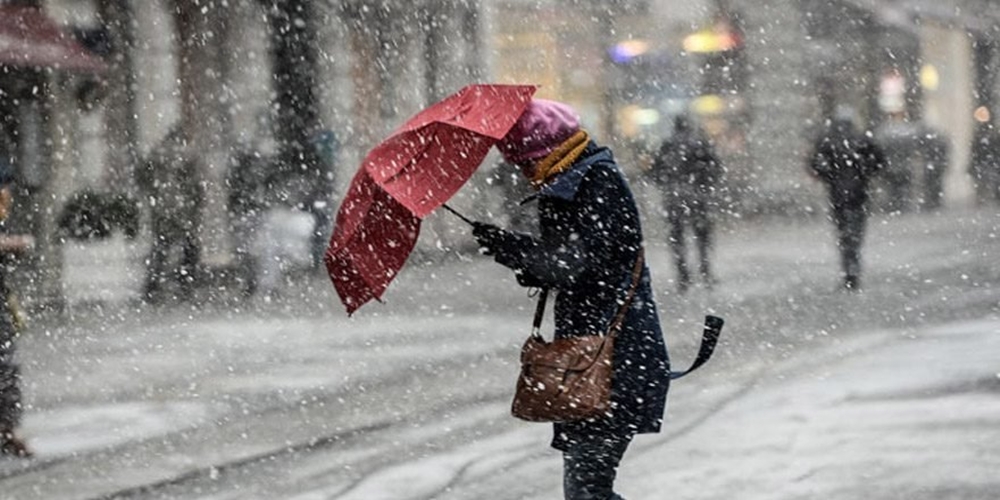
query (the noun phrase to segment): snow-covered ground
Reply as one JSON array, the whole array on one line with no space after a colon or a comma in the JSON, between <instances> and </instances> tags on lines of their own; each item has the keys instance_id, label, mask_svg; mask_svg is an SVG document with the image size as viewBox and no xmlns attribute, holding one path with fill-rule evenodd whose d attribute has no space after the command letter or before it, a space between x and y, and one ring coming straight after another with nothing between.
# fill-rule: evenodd
<instances>
[{"instance_id":1,"label":"snow-covered ground","mask_svg":"<svg viewBox=\"0 0 1000 500\"><path fill-rule=\"evenodd\" d=\"M0 460L0 499L183 498L220 499L560 499L560 456L547 446L549 426L519 422L507 416L519 344L527 333L533 303L502 269L486 259L417 255L385 296L387 304L369 304L353 318L346 318L322 277L289 290L290 302L150 310L120 302L76 308L68 325L36 324L19 342L28 407L23 430L38 455L31 461ZM829 225L824 221L762 221L721 231L716 261L721 285L714 290L696 289L682 298L673 293L671 264L656 221L649 221L649 260L674 363L682 367L693 357L703 314L711 312L729 320L715 360L672 388L665 432L636 439L620 472L619 490L629 499L689 498L750 499L990 499L1000 497L1000 354L999 216L991 212L958 210L936 215L878 219L870 226L864 294L846 294L836 290L837 268ZM75 282L70 289L95 291Z\"/></svg>"}]
</instances>

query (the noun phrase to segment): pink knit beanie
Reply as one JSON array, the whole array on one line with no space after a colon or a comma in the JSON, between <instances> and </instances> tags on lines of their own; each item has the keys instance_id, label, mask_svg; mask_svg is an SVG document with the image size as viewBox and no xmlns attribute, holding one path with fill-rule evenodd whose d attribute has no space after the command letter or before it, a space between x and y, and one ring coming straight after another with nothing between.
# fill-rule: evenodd
<instances>
[{"instance_id":1,"label":"pink knit beanie","mask_svg":"<svg viewBox=\"0 0 1000 500\"><path fill-rule=\"evenodd\" d=\"M543 158L553 151L554 149L580 130L579 116L569 105L553 101L541 99L533 99L508 134L495 145L506 161L515 165L520 165Z\"/></svg>"}]
</instances>

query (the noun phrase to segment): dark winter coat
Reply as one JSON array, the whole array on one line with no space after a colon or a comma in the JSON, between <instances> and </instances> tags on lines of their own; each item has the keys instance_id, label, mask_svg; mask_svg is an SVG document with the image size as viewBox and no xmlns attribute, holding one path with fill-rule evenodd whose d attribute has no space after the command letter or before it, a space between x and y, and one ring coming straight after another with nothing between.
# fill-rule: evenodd
<instances>
[{"instance_id":1,"label":"dark winter coat","mask_svg":"<svg viewBox=\"0 0 1000 500\"><path fill-rule=\"evenodd\" d=\"M631 281L632 270L643 240L638 211L632 194L610 151L591 142L573 165L541 189L537 196L540 226L540 238L518 235L517 250L503 256L498 254L497 260L515 270L522 285L555 289L555 337L604 333L625 297ZM565 450L568 443L585 433L628 434L658 432L663 417L669 383L669 362L651 289L649 268L644 266L637 292L615 343L612 417L597 421L556 424L553 446Z\"/></svg>"},{"instance_id":2,"label":"dark winter coat","mask_svg":"<svg viewBox=\"0 0 1000 500\"><path fill-rule=\"evenodd\" d=\"M723 174L723 168L710 143L703 135L692 129L681 129L673 136L662 143L653 163L651 174L664 193L666 204L670 205L698 203L708 204L716 195L718 185Z\"/></svg>"},{"instance_id":3,"label":"dark winter coat","mask_svg":"<svg viewBox=\"0 0 1000 500\"><path fill-rule=\"evenodd\" d=\"M862 208L867 200L869 181L886 165L886 159L882 150L867 136L855 130L849 121L834 121L816 141L810 167L813 173L827 184L831 203L835 210L858 209Z\"/></svg>"},{"instance_id":4,"label":"dark winter coat","mask_svg":"<svg viewBox=\"0 0 1000 500\"><path fill-rule=\"evenodd\" d=\"M196 163L179 129L174 129L150 152L149 157L140 168L138 174L138 183L148 196L154 225L160 228L158 234L166 233L173 239L196 232L200 224L201 208L204 201L204 193Z\"/></svg>"}]
</instances>

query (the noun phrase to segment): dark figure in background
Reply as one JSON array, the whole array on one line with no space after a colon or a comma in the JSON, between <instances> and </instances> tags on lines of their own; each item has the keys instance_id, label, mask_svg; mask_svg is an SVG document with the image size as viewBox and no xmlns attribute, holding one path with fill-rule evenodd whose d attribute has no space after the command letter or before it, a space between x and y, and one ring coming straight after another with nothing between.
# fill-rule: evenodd
<instances>
[{"instance_id":1,"label":"dark figure in background","mask_svg":"<svg viewBox=\"0 0 1000 500\"><path fill-rule=\"evenodd\" d=\"M948 143L941 133L922 123L909 121L905 112L896 112L889 115L888 120L880 126L875 136L878 143L884 150L887 162L884 170L880 173L881 182L887 194L887 198L884 208L890 212L909 212L913 208L915 196L920 210L932 210L940 207L943 190L943 176L948 160Z\"/></svg>"},{"instance_id":2,"label":"dark figure in background","mask_svg":"<svg viewBox=\"0 0 1000 500\"><path fill-rule=\"evenodd\" d=\"M941 208L944 189L944 174L949 162L949 142L942 132L929 128L925 128L921 141L922 159L920 166L923 173L923 192L919 201L921 210L932 211Z\"/></svg>"},{"instance_id":3,"label":"dark figure in background","mask_svg":"<svg viewBox=\"0 0 1000 500\"><path fill-rule=\"evenodd\" d=\"M228 213L233 234L236 278L243 298L249 298L255 294L257 287L256 264L253 250L254 244L263 215L267 209L266 196L269 159L263 156L256 149L248 148L239 151L233 156L227 176L228 204Z\"/></svg>"},{"instance_id":4,"label":"dark figure in background","mask_svg":"<svg viewBox=\"0 0 1000 500\"><path fill-rule=\"evenodd\" d=\"M150 303L162 303L170 292L166 287L173 283L177 285L176 298L183 300L192 299L200 253L199 232L201 225L201 207L203 200L203 188L199 181L200 177L194 157L188 149L187 139L182 129L176 126L167 135L150 153L149 157L138 173L138 182L147 194L151 216L153 241L147 263L147 272L143 299ZM173 258L179 258L178 264L173 264Z\"/></svg>"},{"instance_id":5,"label":"dark figure in background","mask_svg":"<svg viewBox=\"0 0 1000 500\"><path fill-rule=\"evenodd\" d=\"M13 180L12 168L4 158L0 157L0 455L9 455L25 457L32 455L24 442L16 435L15 430L19 424L22 411L19 368L14 361L16 337L23 321L17 299L10 287L9 278L15 257L28 251L34 246L34 239L29 235L19 235L9 234L6 223L12 203L12 190L10 185Z\"/></svg>"},{"instance_id":6,"label":"dark figure in background","mask_svg":"<svg viewBox=\"0 0 1000 500\"><path fill-rule=\"evenodd\" d=\"M970 153L969 172L973 179L977 206L1000 201L1000 165L1000 137L991 125L977 123L973 136Z\"/></svg>"},{"instance_id":7,"label":"dark figure in background","mask_svg":"<svg viewBox=\"0 0 1000 500\"><path fill-rule=\"evenodd\" d=\"M542 287L557 291L555 310L555 338L605 332L630 286L632 271L643 244L639 214L633 195L610 150L594 143L580 126L576 112L564 104L535 98L505 138L496 145L508 163L518 166L537 191L539 237L507 231L488 224L476 223L473 233L487 254L492 254L497 262L513 270L520 285L527 287ZM618 466L634 434L660 431L670 378L669 362L651 289L649 268L644 265L636 292L615 341L611 404L612 410L600 419L555 423L552 446L564 453L564 495L567 500L621 499L612 489Z\"/></svg>"},{"instance_id":8,"label":"dark figure in background","mask_svg":"<svg viewBox=\"0 0 1000 500\"><path fill-rule=\"evenodd\" d=\"M714 214L719 208L717 196L724 169L707 138L702 131L693 124L688 116L680 115L675 118L673 135L663 142L653 161L651 174L664 195L664 207L670 232L669 241L676 267L678 290L683 294L691 284L686 255L685 228L689 226L694 237L699 255L700 273L705 284L711 286L715 283L711 272L710 257Z\"/></svg>"},{"instance_id":9,"label":"dark figure in background","mask_svg":"<svg viewBox=\"0 0 1000 500\"><path fill-rule=\"evenodd\" d=\"M333 215L333 198L335 164L340 145L334 132L330 130L322 130L312 138L311 143L316 150L318 171L314 177L315 180L307 197L307 205L305 209L312 214L315 220L315 224L310 243L313 268L321 268L332 229Z\"/></svg>"},{"instance_id":10,"label":"dark figure in background","mask_svg":"<svg viewBox=\"0 0 1000 500\"><path fill-rule=\"evenodd\" d=\"M860 256L867 217L867 206L869 183L874 175L882 169L886 162L884 153L870 138L856 129L852 121L846 118L836 118L828 122L826 130L821 133L815 144L810 167L811 173L823 181L828 189L831 208L831 216L836 226L843 276L842 284L845 290L856 291L860 289L861 260Z\"/></svg>"}]
</instances>

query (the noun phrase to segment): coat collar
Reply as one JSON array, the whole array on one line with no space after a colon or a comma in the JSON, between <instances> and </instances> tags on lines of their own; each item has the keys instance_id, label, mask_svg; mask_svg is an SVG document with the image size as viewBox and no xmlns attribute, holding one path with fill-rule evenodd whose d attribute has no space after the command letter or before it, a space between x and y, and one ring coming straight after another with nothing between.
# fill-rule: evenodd
<instances>
[{"instance_id":1,"label":"coat collar","mask_svg":"<svg viewBox=\"0 0 1000 500\"><path fill-rule=\"evenodd\" d=\"M602 147L591 141L575 164L565 171L561 173L550 182L546 184L535 194L523 200L522 205L538 198L557 198L569 201L574 199L582 181L593 165L602 162L613 162L613 155L608 147Z\"/></svg>"}]
</instances>

